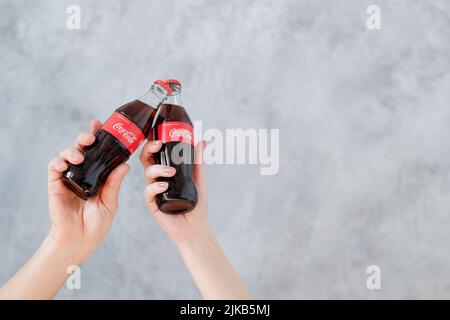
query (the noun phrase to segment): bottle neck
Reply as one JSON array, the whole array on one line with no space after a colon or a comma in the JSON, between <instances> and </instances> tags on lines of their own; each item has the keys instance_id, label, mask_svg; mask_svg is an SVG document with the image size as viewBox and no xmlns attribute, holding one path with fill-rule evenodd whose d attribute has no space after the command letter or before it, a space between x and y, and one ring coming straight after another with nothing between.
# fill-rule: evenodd
<instances>
[{"instance_id":1,"label":"bottle neck","mask_svg":"<svg viewBox=\"0 0 450 320\"><path fill-rule=\"evenodd\" d=\"M174 105L182 107L180 94L178 93L177 93L166 97L161 103L161 104L168 105ZM163 107L159 108L158 106L157 111L153 119L152 126L150 127L154 128L159 118L159 115L162 109L164 109Z\"/></svg>"},{"instance_id":2,"label":"bottle neck","mask_svg":"<svg viewBox=\"0 0 450 320\"><path fill-rule=\"evenodd\" d=\"M164 95L151 89L145 94L145 95L137 99L153 108L157 109L167 98L168 97Z\"/></svg>"},{"instance_id":3,"label":"bottle neck","mask_svg":"<svg viewBox=\"0 0 450 320\"><path fill-rule=\"evenodd\" d=\"M166 104L170 104L175 105L182 106L181 98L181 94L179 93L175 93L172 95L168 96L166 100L163 102Z\"/></svg>"}]
</instances>

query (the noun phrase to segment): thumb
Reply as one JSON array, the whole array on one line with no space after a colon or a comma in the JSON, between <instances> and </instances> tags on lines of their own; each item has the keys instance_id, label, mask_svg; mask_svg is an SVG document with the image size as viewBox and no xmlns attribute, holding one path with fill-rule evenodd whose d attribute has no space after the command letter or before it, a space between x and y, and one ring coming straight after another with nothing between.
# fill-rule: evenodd
<instances>
[{"instance_id":1,"label":"thumb","mask_svg":"<svg viewBox=\"0 0 450 320\"><path fill-rule=\"evenodd\" d=\"M114 214L118 204L118 195L122 181L129 170L129 165L125 164L122 164L112 171L107 180L101 192L100 196L105 205L114 212L111 212Z\"/></svg>"}]
</instances>

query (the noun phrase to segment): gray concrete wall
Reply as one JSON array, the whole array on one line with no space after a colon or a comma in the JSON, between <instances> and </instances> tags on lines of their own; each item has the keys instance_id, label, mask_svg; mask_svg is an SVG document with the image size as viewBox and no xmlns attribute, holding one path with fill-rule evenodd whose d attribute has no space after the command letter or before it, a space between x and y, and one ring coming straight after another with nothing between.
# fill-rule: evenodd
<instances>
[{"instance_id":1,"label":"gray concrete wall","mask_svg":"<svg viewBox=\"0 0 450 320\"><path fill-rule=\"evenodd\" d=\"M228 256L257 298L450 298L450 149L447 144L450 131L450 5L449 1L343 1L142 1L11 1L0 0L0 164L0 279L3 283L31 256L49 230L46 188L47 162L75 139L91 118L105 119L114 108L143 93L155 78L177 77L183 81L185 103L193 119L203 121L204 128L280 128L280 171L275 176L261 176L257 165L208 165L207 174L211 223ZM142 170L135 156L130 162L132 169L122 188L119 213L109 236L82 270L82 290L61 289L58 299L100 298L201 298L175 249L151 217L144 202ZM375 263L382 269L382 290L370 292L366 287L366 267ZM381 6L382 29L374 32L366 29L366 8L370 3ZM81 6L82 30L68 31L66 7L72 4Z\"/></svg>"}]
</instances>

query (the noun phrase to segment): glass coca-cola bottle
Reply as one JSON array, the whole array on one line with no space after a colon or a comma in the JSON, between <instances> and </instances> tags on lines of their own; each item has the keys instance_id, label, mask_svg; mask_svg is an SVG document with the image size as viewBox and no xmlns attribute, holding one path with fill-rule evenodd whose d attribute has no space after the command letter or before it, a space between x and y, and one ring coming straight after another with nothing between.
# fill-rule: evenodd
<instances>
[{"instance_id":1,"label":"glass coca-cola bottle","mask_svg":"<svg viewBox=\"0 0 450 320\"><path fill-rule=\"evenodd\" d=\"M172 177L160 177L159 181L168 181L168 189L164 192L157 195L156 202L160 210L166 213L173 214L186 213L192 210L197 203L197 191L193 181L194 149L194 135L192 122L182 104L181 99L181 83L177 80L172 79L165 82L171 87L172 92L161 105L158 110L154 120L154 124L153 135L154 139L162 141L162 146L159 152L155 156L155 163L170 166L176 168L176 174Z\"/></svg>"},{"instance_id":2,"label":"glass coca-cola bottle","mask_svg":"<svg viewBox=\"0 0 450 320\"><path fill-rule=\"evenodd\" d=\"M110 173L118 166L128 160L130 156L138 147L143 140L147 138L151 128L151 124L156 110L171 92L171 88L163 81L157 80L143 97L130 102L120 107L113 113L96 134L96 138L94 143L83 150L84 161L79 165L70 164L68 169L62 174L62 180L66 187L68 188L81 198L86 200L88 198L97 195Z\"/></svg>"}]
</instances>

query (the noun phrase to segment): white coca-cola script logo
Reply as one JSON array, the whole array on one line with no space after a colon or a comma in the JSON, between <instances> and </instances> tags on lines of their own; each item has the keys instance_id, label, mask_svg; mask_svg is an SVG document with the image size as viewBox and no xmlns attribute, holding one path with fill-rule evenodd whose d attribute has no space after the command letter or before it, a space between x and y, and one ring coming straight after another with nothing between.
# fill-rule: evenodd
<instances>
[{"instance_id":1,"label":"white coca-cola script logo","mask_svg":"<svg viewBox=\"0 0 450 320\"><path fill-rule=\"evenodd\" d=\"M191 141L192 137L192 133L189 130L181 128L175 128L171 130L170 129L169 136L172 138L182 138L182 140L186 140Z\"/></svg>"},{"instance_id":2,"label":"white coca-cola script logo","mask_svg":"<svg viewBox=\"0 0 450 320\"><path fill-rule=\"evenodd\" d=\"M116 123L112 128L118 132L125 138L127 142L131 144L135 142L137 139L136 135L132 132L127 130L124 128L122 123Z\"/></svg>"}]
</instances>

